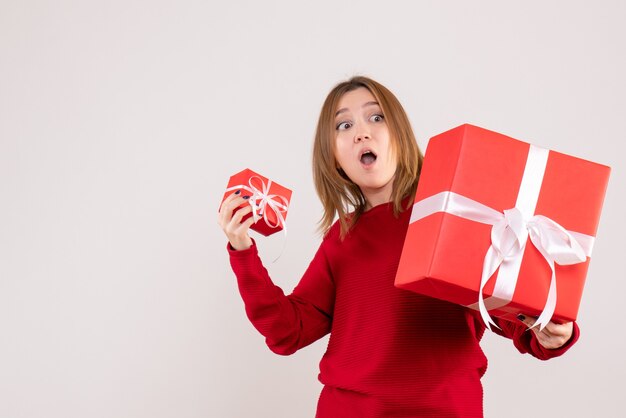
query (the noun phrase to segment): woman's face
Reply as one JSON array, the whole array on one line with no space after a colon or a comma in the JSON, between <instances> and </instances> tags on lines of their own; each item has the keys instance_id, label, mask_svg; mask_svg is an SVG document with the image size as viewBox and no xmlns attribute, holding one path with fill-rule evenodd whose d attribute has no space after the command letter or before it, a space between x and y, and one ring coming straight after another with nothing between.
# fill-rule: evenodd
<instances>
[{"instance_id":1,"label":"woman's face","mask_svg":"<svg viewBox=\"0 0 626 418\"><path fill-rule=\"evenodd\" d=\"M340 100L336 112L334 125L336 130L335 157L340 167L353 182L358 185L365 197L368 204L368 208L390 200L396 167L396 156L392 149L389 130L381 109L375 98L367 88L359 88L343 95Z\"/></svg>"}]
</instances>

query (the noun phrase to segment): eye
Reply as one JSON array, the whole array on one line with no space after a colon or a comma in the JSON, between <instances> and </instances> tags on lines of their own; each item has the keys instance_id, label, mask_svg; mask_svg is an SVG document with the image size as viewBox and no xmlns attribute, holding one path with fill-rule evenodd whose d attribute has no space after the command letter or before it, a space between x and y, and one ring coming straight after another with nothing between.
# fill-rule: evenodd
<instances>
[{"instance_id":1,"label":"eye","mask_svg":"<svg viewBox=\"0 0 626 418\"><path fill-rule=\"evenodd\" d=\"M370 121L375 122L382 122L380 121L384 120L384 116L380 114L375 114L370 117Z\"/></svg>"},{"instance_id":2,"label":"eye","mask_svg":"<svg viewBox=\"0 0 626 418\"><path fill-rule=\"evenodd\" d=\"M341 122L336 126L336 130L345 130L349 129L352 125L350 122Z\"/></svg>"}]
</instances>

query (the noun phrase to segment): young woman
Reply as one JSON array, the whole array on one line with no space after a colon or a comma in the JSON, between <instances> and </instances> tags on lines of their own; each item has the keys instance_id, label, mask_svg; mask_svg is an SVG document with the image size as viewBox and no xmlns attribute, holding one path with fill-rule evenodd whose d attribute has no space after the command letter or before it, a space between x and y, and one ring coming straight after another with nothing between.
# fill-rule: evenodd
<instances>
[{"instance_id":1,"label":"young woman","mask_svg":"<svg viewBox=\"0 0 626 418\"><path fill-rule=\"evenodd\" d=\"M486 372L487 360L478 344L486 328L475 310L394 288L394 279L399 260L421 167L422 157L406 114L396 97L382 85L366 77L355 77L334 87L322 107L314 143L313 168L316 187L324 208L321 226L325 238L293 293L287 296L272 281L258 256L255 242L247 234L253 218L240 222L250 210L250 206L232 213L248 197L236 192L224 201L217 219L229 240L228 251L249 319L266 340L270 349L279 354L288 355L330 333L329 345L321 361L319 378L324 386L318 402L317 417L483 417L481 376ZM542 330L527 331L534 319L520 316L520 323L495 320L501 328L494 331L511 339L518 350L544 360L561 355L578 340L579 332L576 324L549 324Z\"/></svg>"}]
</instances>

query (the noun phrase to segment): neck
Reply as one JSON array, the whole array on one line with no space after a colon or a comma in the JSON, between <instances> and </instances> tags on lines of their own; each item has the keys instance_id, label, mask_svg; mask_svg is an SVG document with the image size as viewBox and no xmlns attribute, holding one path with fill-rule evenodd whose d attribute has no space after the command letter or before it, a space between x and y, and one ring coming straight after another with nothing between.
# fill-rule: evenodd
<instances>
[{"instance_id":1,"label":"neck","mask_svg":"<svg viewBox=\"0 0 626 418\"><path fill-rule=\"evenodd\" d=\"M367 211L376 206L387 203L391 201L391 191L381 190L380 191L372 192L365 194L364 192L366 202L365 211Z\"/></svg>"}]
</instances>

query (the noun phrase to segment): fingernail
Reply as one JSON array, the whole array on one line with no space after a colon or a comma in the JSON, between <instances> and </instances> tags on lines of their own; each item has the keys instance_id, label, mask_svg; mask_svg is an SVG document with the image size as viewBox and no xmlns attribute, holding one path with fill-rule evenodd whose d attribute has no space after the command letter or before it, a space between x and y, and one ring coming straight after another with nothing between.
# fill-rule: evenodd
<instances>
[{"instance_id":1,"label":"fingernail","mask_svg":"<svg viewBox=\"0 0 626 418\"><path fill-rule=\"evenodd\" d=\"M518 320L523 321L527 318L524 315L520 314L518 314L517 317Z\"/></svg>"},{"instance_id":2,"label":"fingernail","mask_svg":"<svg viewBox=\"0 0 626 418\"><path fill-rule=\"evenodd\" d=\"M237 190L234 194L238 195L240 192L240 190Z\"/></svg>"},{"instance_id":3,"label":"fingernail","mask_svg":"<svg viewBox=\"0 0 626 418\"><path fill-rule=\"evenodd\" d=\"M251 197L249 196L243 196L244 199L248 199Z\"/></svg>"}]
</instances>

